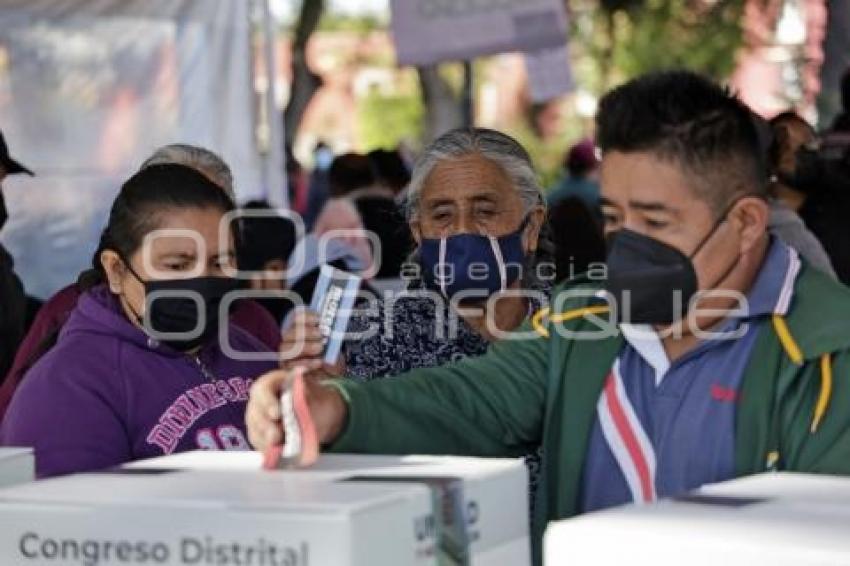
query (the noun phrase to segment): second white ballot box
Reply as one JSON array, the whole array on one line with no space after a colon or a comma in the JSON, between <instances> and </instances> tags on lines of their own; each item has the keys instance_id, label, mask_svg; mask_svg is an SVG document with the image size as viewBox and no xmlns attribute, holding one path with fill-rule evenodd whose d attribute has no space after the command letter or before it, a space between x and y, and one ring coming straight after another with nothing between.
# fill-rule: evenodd
<instances>
[{"instance_id":1,"label":"second white ballot box","mask_svg":"<svg viewBox=\"0 0 850 566\"><path fill-rule=\"evenodd\" d=\"M544 540L544 565L549 566L562 564L631 565L716 565L731 566L761 564L776 566L804 566L850 564L850 478L832 476L785 473L767 473L706 486L683 496L646 505L628 505L549 524Z\"/></svg>"},{"instance_id":2,"label":"second white ballot box","mask_svg":"<svg viewBox=\"0 0 850 566\"><path fill-rule=\"evenodd\" d=\"M0 447L0 488L13 485L32 481L35 475L33 450L29 448Z\"/></svg>"},{"instance_id":3,"label":"second white ballot box","mask_svg":"<svg viewBox=\"0 0 850 566\"><path fill-rule=\"evenodd\" d=\"M530 564L530 551L527 470L522 461L515 459L490 459L437 456L392 456L323 454L315 465L305 469L279 470L264 473L291 478L323 482L370 483L426 486L431 490L438 540L437 549L440 565L499 566L505 565L522 566ZM133 463L128 466L135 469L219 469L256 471L261 465L261 455L249 452L212 453L214 452L191 452Z\"/></svg>"},{"instance_id":4,"label":"second white ballot box","mask_svg":"<svg viewBox=\"0 0 850 566\"><path fill-rule=\"evenodd\" d=\"M436 564L435 542L430 492L424 486L374 483L320 482L280 474L187 470L122 470L62 477L0 489L0 565L39 564L75 565L324 566L430 566Z\"/></svg>"}]
</instances>

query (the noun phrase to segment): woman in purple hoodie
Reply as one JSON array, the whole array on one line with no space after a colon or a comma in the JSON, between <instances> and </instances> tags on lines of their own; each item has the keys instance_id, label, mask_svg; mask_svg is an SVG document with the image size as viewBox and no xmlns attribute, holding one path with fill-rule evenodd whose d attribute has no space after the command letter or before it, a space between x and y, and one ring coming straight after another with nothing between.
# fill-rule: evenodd
<instances>
[{"instance_id":1,"label":"woman in purple hoodie","mask_svg":"<svg viewBox=\"0 0 850 566\"><path fill-rule=\"evenodd\" d=\"M245 361L236 352L267 352L269 348L219 315L219 304L238 287L236 279L226 276L235 267L233 232L220 243L219 227L226 213L235 208L231 200L222 190L197 171L181 165L156 165L141 170L124 184L111 209L109 220L84 286L88 288L62 330L57 345L34 365L13 399L0 430L0 444L35 447L37 475L41 477L106 468L133 460L193 449L249 449L244 428L244 412L250 385L255 377L277 366L271 354L266 361Z\"/></svg>"}]
</instances>

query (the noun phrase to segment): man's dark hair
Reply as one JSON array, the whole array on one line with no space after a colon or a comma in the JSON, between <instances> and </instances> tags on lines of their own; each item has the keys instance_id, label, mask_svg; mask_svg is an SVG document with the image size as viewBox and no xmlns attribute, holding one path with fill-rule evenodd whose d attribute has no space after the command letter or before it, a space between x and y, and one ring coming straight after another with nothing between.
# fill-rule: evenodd
<instances>
[{"instance_id":1,"label":"man's dark hair","mask_svg":"<svg viewBox=\"0 0 850 566\"><path fill-rule=\"evenodd\" d=\"M768 151L770 175L775 175L779 174L780 161L783 155L792 150L788 133L788 129L797 126L806 129L814 138L817 133L813 126L793 110L787 110L778 114L769 120L768 123L773 135L773 142Z\"/></svg>"},{"instance_id":2,"label":"man's dark hair","mask_svg":"<svg viewBox=\"0 0 850 566\"><path fill-rule=\"evenodd\" d=\"M407 185L410 181L410 172L401 155L397 150L392 150L376 149L367 154L373 169L376 178L382 182L396 194L400 193Z\"/></svg>"},{"instance_id":3,"label":"man's dark hair","mask_svg":"<svg viewBox=\"0 0 850 566\"><path fill-rule=\"evenodd\" d=\"M373 186L376 181L370 161L365 155L354 153L348 153L335 157L330 167L328 174L329 187L331 196L336 197L343 197L356 190Z\"/></svg>"},{"instance_id":4,"label":"man's dark hair","mask_svg":"<svg viewBox=\"0 0 850 566\"><path fill-rule=\"evenodd\" d=\"M569 155L565 162L565 167L572 178L582 178L588 175L594 169L593 165L575 158L575 157Z\"/></svg>"},{"instance_id":5,"label":"man's dark hair","mask_svg":"<svg viewBox=\"0 0 850 566\"><path fill-rule=\"evenodd\" d=\"M678 70L647 74L612 90L601 99L597 120L598 144L604 154L611 151L630 152L647 152L673 163L687 175L698 198L708 202L716 212L722 211L737 194L767 195L766 144L750 109L727 89L693 72Z\"/></svg>"},{"instance_id":6,"label":"man's dark hair","mask_svg":"<svg viewBox=\"0 0 850 566\"><path fill-rule=\"evenodd\" d=\"M241 246L237 253L239 270L256 271L263 270L267 262L274 260L281 260L287 263L296 244L297 236L295 225L292 220L275 213L268 203L264 201L251 201L242 205L244 210L257 210L264 211L269 216L243 216L241 220L242 232Z\"/></svg>"},{"instance_id":7,"label":"man's dark hair","mask_svg":"<svg viewBox=\"0 0 850 566\"><path fill-rule=\"evenodd\" d=\"M781 112L769 120L770 127L774 127L778 125L783 125L791 123L798 124L808 129L813 133L816 133L814 127L803 117L793 110L787 110L782 112Z\"/></svg>"}]
</instances>

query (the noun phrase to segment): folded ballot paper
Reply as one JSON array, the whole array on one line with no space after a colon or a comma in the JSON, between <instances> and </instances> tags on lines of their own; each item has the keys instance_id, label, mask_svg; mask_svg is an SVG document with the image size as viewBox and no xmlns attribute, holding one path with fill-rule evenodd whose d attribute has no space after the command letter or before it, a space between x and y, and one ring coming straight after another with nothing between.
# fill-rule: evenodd
<instances>
[{"instance_id":1,"label":"folded ballot paper","mask_svg":"<svg viewBox=\"0 0 850 566\"><path fill-rule=\"evenodd\" d=\"M269 470L280 468L284 469L309 466L313 464L318 457L319 447L317 433L309 409L306 396L306 387L302 370L296 368L291 378L284 384L280 396L281 419L284 432L284 442L282 446L276 445L268 447L264 455L263 468Z\"/></svg>"},{"instance_id":2,"label":"folded ballot paper","mask_svg":"<svg viewBox=\"0 0 850 566\"><path fill-rule=\"evenodd\" d=\"M528 524L527 471L521 460L483 459L434 456L386 456L322 454L310 468L276 470L265 474L326 485L418 486L428 488L431 502L430 529L436 536L434 563L443 566L469 565L478 566L527 565L530 561ZM257 474L264 456L251 452L189 452L181 454L128 464L128 469L161 470L220 470L242 471ZM379 545L374 551L380 555L381 549Z\"/></svg>"},{"instance_id":3,"label":"folded ballot paper","mask_svg":"<svg viewBox=\"0 0 850 566\"><path fill-rule=\"evenodd\" d=\"M264 467L268 469L310 466L318 456L318 441L315 429L307 407L305 385L299 369L295 369L296 375L284 385L280 398L281 412L285 438L283 446L274 446L269 448L265 455ZM336 362L340 354L349 319L357 296L361 279L359 277L325 264L321 266L318 280L315 287L310 307L319 316L319 329L325 341L322 357L325 363L332 364Z\"/></svg>"},{"instance_id":4,"label":"folded ballot paper","mask_svg":"<svg viewBox=\"0 0 850 566\"><path fill-rule=\"evenodd\" d=\"M307 405L305 385L299 369L295 369L296 374L284 386L280 396L280 404L284 434L283 446L273 446L266 452L263 467L267 469L303 467L312 464L318 456L319 446L315 428ZM360 285L360 277L335 268L326 264L321 267L310 307L319 317L319 329L325 342L322 358L326 364L335 364L339 355Z\"/></svg>"},{"instance_id":5,"label":"folded ballot paper","mask_svg":"<svg viewBox=\"0 0 850 566\"><path fill-rule=\"evenodd\" d=\"M312 297L310 307L319 316L319 329L326 341L323 356L324 363L335 364L340 353L350 317L359 289L361 278L326 264L321 266L319 276Z\"/></svg>"}]
</instances>

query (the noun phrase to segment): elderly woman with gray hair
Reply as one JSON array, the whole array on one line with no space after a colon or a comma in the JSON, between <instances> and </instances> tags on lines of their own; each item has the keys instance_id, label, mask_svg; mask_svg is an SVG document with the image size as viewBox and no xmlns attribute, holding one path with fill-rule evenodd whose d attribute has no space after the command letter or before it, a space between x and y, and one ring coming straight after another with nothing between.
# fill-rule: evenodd
<instances>
[{"instance_id":1,"label":"elderly woman with gray hair","mask_svg":"<svg viewBox=\"0 0 850 566\"><path fill-rule=\"evenodd\" d=\"M493 130L478 128L449 131L426 148L414 167L407 197L408 223L418 247L403 270L409 281L408 289L399 295L387 296L355 311L349 324L349 336L342 359L333 368L323 364L319 356L324 348L315 313L301 311L293 320L292 328L284 335L282 351L299 353L283 362L286 367L304 366L309 377L345 376L363 381L392 376L415 368L433 366L484 353L490 342L515 329L545 301L554 272L546 238L540 238L546 215L545 203L528 153L511 137Z\"/></svg>"},{"instance_id":2,"label":"elderly woman with gray hair","mask_svg":"<svg viewBox=\"0 0 850 566\"><path fill-rule=\"evenodd\" d=\"M548 251L540 236L545 220L545 205L529 156L515 140L490 129L450 131L428 147L414 168L408 191L407 207L408 221L418 249L405 270L413 276L413 289L431 291L412 293L397 300L391 313L392 327L362 340L351 340L346 352L348 376L362 380L405 372L413 368L440 365L465 357L483 354L490 342L516 327L546 300L548 267L539 265ZM356 318L352 329L367 332L385 321L369 313ZM378 317L388 314L379 308Z\"/></svg>"},{"instance_id":3,"label":"elderly woman with gray hair","mask_svg":"<svg viewBox=\"0 0 850 566\"><path fill-rule=\"evenodd\" d=\"M350 338L338 363L329 367L320 360L323 344L315 313L299 311L283 340L282 350L301 354L284 362L284 367L305 367L307 377L342 376L363 381L393 376L415 368L436 366L485 353L490 343L516 327L546 302L554 272L547 238L541 238L546 216L545 202L529 155L515 139L494 130L475 128L449 131L426 148L414 167L407 197L408 224L418 247L404 270L411 278L407 291L388 300L378 300L354 313L348 328ZM528 459L534 484L538 459L533 456Z\"/></svg>"}]
</instances>

